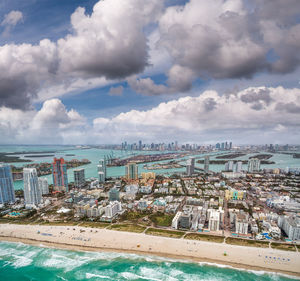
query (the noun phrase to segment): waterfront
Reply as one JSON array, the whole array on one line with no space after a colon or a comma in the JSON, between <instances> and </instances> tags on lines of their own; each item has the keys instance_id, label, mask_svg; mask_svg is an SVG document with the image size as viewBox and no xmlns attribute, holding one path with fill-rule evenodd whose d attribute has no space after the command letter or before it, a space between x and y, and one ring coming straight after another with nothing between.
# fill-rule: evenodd
<instances>
[{"instance_id":1,"label":"waterfront","mask_svg":"<svg viewBox=\"0 0 300 281\"><path fill-rule=\"evenodd\" d=\"M272 281L270 280L284 281L293 280L294 277L279 273L272 273L261 270L246 268L237 269L229 265L223 265L212 262L184 260L170 257L162 257L149 254L140 254L112 252L107 252L99 249L94 252L80 251L73 251L78 248L75 246L70 246L72 250L52 248L57 246L54 243L49 249L46 242L39 242L35 245L29 245L21 243L7 242L2 241L0 244L0 276L1 280L6 280L14 275L13 280L33 280L84 280L88 279L95 280L170 280L174 281L189 280L212 280L216 281L231 280L241 280L246 281L251 280ZM126 235L132 235L124 233Z\"/></svg>"},{"instance_id":2,"label":"waterfront","mask_svg":"<svg viewBox=\"0 0 300 281\"><path fill-rule=\"evenodd\" d=\"M88 149L78 148L75 146L18 146L0 146L0 152L33 152L38 151L42 153L44 151L55 151L55 153L48 153L57 157L62 157L66 160L79 159L87 159L91 161L91 163L81 167L85 169L85 175L87 179L93 177L97 178L97 166L99 159L103 158L107 155L113 155L113 157L119 157L123 158L139 154L154 154L165 153L161 151L128 151L92 148ZM294 168L300 168L300 159L294 158L290 155L286 154L272 154L273 156L268 160L276 162L275 164L265 165L261 165L261 168L281 168L283 169L287 167ZM120 177L125 175L125 166L120 166L118 167L107 167L107 177ZM22 158L34 161L30 163L53 162L53 156L47 157L24 157L24 154L17 154ZM156 169L152 171L158 174L172 174L176 172L184 172L186 168L175 168L171 169ZM219 172L224 169L224 165L210 164L210 171ZM68 179L70 183L74 181L73 169L68 169ZM245 160L252 156L256 155L258 153L252 153L241 157L236 158L233 160ZM23 189L23 181L16 181L14 184L15 189ZM139 173L150 171L143 167L145 164L138 164ZM225 152L216 152L208 153L213 161L215 156ZM185 160L189 158L189 156L177 159L180 164L185 164ZM8 163L19 167L29 163L24 162L19 162L17 163ZM49 184L52 184L52 175L43 176L48 179ZM202 157L208 154L197 154L197 153L192 156L197 158ZM170 160L163 160L165 161L152 162L149 164L162 163L166 163ZM196 163L196 167L203 168L203 165ZM242 165L245 170L247 165Z\"/></svg>"}]
</instances>

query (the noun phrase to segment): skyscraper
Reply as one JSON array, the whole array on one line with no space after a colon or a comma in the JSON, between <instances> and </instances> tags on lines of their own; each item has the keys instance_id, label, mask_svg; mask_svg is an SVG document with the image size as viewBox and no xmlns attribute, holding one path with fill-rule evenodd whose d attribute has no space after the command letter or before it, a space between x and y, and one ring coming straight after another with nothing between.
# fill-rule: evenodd
<instances>
[{"instance_id":1,"label":"skyscraper","mask_svg":"<svg viewBox=\"0 0 300 281\"><path fill-rule=\"evenodd\" d=\"M195 162L195 158L192 157L187 160L186 172L188 176L192 176L190 175L194 174Z\"/></svg>"},{"instance_id":2,"label":"skyscraper","mask_svg":"<svg viewBox=\"0 0 300 281\"><path fill-rule=\"evenodd\" d=\"M139 140L139 144L138 149L141 150L142 150L142 142L143 141Z\"/></svg>"},{"instance_id":3,"label":"skyscraper","mask_svg":"<svg viewBox=\"0 0 300 281\"><path fill-rule=\"evenodd\" d=\"M114 187L110 189L109 192L109 201L118 201L120 200L119 195L119 189L115 187Z\"/></svg>"},{"instance_id":4,"label":"skyscraper","mask_svg":"<svg viewBox=\"0 0 300 281\"><path fill-rule=\"evenodd\" d=\"M209 169L209 156L207 156L209 155L205 156L204 163L204 169L205 173L208 173Z\"/></svg>"},{"instance_id":5,"label":"skyscraper","mask_svg":"<svg viewBox=\"0 0 300 281\"><path fill-rule=\"evenodd\" d=\"M53 167L53 171L52 169L53 175L53 182L54 190L68 192L68 183L67 170L67 166L63 158L57 159L58 158L54 158Z\"/></svg>"},{"instance_id":6,"label":"skyscraper","mask_svg":"<svg viewBox=\"0 0 300 281\"><path fill-rule=\"evenodd\" d=\"M125 167L126 178L130 180L133 180L138 179L138 165L137 167L136 163L128 163Z\"/></svg>"},{"instance_id":7,"label":"skyscraper","mask_svg":"<svg viewBox=\"0 0 300 281\"><path fill-rule=\"evenodd\" d=\"M225 164L225 171L233 171L234 163L235 162L231 160L229 161Z\"/></svg>"},{"instance_id":8,"label":"skyscraper","mask_svg":"<svg viewBox=\"0 0 300 281\"><path fill-rule=\"evenodd\" d=\"M24 195L25 203L26 207L30 207L35 206L41 203L42 201L42 196L41 191L38 184L38 179L37 172L35 168L24 168L23 171L24 191Z\"/></svg>"},{"instance_id":9,"label":"skyscraper","mask_svg":"<svg viewBox=\"0 0 300 281\"><path fill-rule=\"evenodd\" d=\"M105 159L100 159L99 162L98 167L97 165L98 171L99 182L103 182L101 183L105 182L106 176L106 163Z\"/></svg>"},{"instance_id":10,"label":"skyscraper","mask_svg":"<svg viewBox=\"0 0 300 281\"><path fill-rule=\"evenodd\" d=\"M14 203L15 201L15 197L13 183L12 175L10 166L6 164L0 164L0 204L9 203Z\"/></svg>"},{"instance_id":11,"label":"skyscraper","mask_svg":"<svg viewBox=\"0 0 300 281\"><path fill-rule=\"evenodd\" d=\"M242 170L242 165L243 165L242 161L238 161L235 166L235 172L240 173Z\"/></svg>"},{"instance_id":12,"label":"skyscraper","mask_svg":"<svg viewBox=\"0 0 300 281\"><path fill-rule=\"evenodd\" d=\"M74 170L74 184L76 188L80 188L84 186L85 184L85 171L82 167L81 169L78 169Z\"/></svg>"},{"instance_id":13,"label":"skyscraper","mask_svg":"<svg viewBox=\"0 0 300 281\"><path fill-rule=\"evenodd\" d=\"M260 169L260 160L257 158L251 158L253 159L249 159L248 164L248 172L252 173L254 172L258 172Z\"/></svg>"},{"instance_id":14,"label":"skyscraper","mask_svg":"<svg viewBox=\"0 0 300 281\"><path fill-rule=\"evenodd\" d=\"M41 191L42 195L48 194L49 192L49 187L47 178L38 178L38 184Z\"/></svg>"}]
</instances>

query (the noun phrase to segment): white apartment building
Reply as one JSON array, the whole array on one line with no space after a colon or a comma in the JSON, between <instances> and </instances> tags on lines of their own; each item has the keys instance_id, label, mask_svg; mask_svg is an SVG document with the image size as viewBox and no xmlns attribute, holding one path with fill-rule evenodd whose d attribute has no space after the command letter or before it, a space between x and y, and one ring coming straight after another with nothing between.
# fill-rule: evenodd
<instances>
[{"instance_id":1,"label":"white apartment building","mask_svg":"<svg viewBox=\"0 0 300 281\"><path fill-rule=\"evenodd\" d=\"M38 182L37 170L34 168L24 168L23 171L24 191L25 207L30 208L36 206L41 203L42 203L42 195Z\"/></svg>"},{"instance_id":2,"label":"white apartment building","mask_svg":"<svg viewBox=\"0 0 300 281\"><path fill-rule=\"evenodd\" d=\"M219 231L220 223L220 214L219 210L210 209L209 212L209 222L208 227L210 231Z\"/></svg>"},{"instance_id":3,"label":"white apartment building","mask_svg":"<svg viewBox=\"0 0 300 281\"><path fill-rule=\"evenodd\" d=\"M181 211L178 211L174 217L172 221L172 228L177 229L178 229L178 225L180 217L181 217L182 213Z\"/></svg>"},{"instance_id":4,"label":"white apartment building","mask_svg":"<svg viewBox=\"0 0 300 281\"><path fill-rule=\"evenodd\" d=\"M280 216L278 220L278 226L285 232L289 239L294 240L300 240L300 220L298 217L292 216Z\"/></svg>"},{"instance_id":5,"label":"white apartment building","mask_svg":"<svg viewBox=\"0 0 300 281\"><path fill-rule=\"evenodd\" d=\"M41 191L42 195L49 194L49 187L47 178L38 178L38 184Z\"/></svg>"},{"instance_id":6,"label":"white apartment building","mask_svg":"<svg viewBox=\"0 0 300 281\"><path fill-rule=\"evenodd\" d=\"M115 201L113 202L112 202L108 205L105 207L105 217L109 218L110 219L114 217L119 213L122 211L122 207L120 202L119 201Z\"/></svg>"},{"instance_id":7,"label":"white apartment building","mask_svg":"<svg viewBox=\"0 0 300 281\"><path fill-rule=\"evenodd\" d=\"M235 218L235 232L239 234L244 234L244 235L248 234L248 221L246 215L242 214L237 214Z\"/></svg>"}]
</instances>

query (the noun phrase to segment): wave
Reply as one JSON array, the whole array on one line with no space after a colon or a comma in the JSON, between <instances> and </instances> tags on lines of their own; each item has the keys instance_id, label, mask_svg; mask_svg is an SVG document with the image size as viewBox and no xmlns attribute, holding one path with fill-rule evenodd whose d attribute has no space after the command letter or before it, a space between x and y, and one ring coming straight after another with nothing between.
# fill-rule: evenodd
<instances>
[{"instance_id":1,"label":"wave","mask_svg":"<svg viewBox=\"0 0 300 281\"><path fill-rule=\"evenodd\" d=\"M101 275L100 274L86 273L86 279L95 278L107 279L111 279L111 276Z\"/></svg>"},{"instance_id":2,"label":"wave","mask_svg":"<svg viewBox=\"0 0 300 281\"><path fill-rule=\"evenodd\" d=\"M96 252L82 251L64 250L52 248L43 245L37 246L28 245L18 242L0 242L0 259L4 261L3 266L11 265L16 268L26 267L32 264L39 267L56 268L64 272L68 272L77 269L80 271L82 266L88 265L97 267L105 262L105 264L110 270L95 271L91 270L88 274L84 270L80 274L84 274L83 279L112 279L112 276L120 276L114 279L123 279L132 280L139 279L156 281L161 280L168 280L172 281L179 280L223 280L228 273L227 271L213 271L215 275L211 276L210 270L202 270L196 274L187 271L185 266L193 266L197 265L201 267L227 268L233 270L246 272L258 276L266 275L271 280L277 280L281 277L297 279L299 278L285 274L268 272L268 271L237 268L232 266L209 262L195 262L164 257L149 255L113 252ZM131 263L133 265L130 271L126 268L124 272L118 272L114 271L114 262L127 265ZM197 270L196 267L191 270Z\"/></svg>"},{"instance_id":3,"label":"wave","mask_svg":"<svg viewBox=\"0 0 300 281\"><path fill-rule=\"evenodd\" d=\"M221 264L208 262L199 262L197 263L201 266L209 266L221 268L226 268L234 270L246 272L254 274L260 276L264 275L268 275L271 277L275 278L279 276L281 276L287 278L299 280L300 279L296 276L286 274L278 272L273 272L261 270L257 270L249 269L234 267L230 265Z\"/></svg>"}]
</instances>

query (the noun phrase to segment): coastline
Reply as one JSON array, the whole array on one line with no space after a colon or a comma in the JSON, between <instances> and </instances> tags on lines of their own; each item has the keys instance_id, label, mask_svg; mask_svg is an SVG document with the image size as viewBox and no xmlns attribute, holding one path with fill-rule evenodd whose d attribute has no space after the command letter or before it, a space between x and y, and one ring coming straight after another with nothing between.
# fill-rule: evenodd
<instances>
[{"instance_id":1,"label":"coastline","mask_svg":"<svg viewBox=\"0 0 300 281\"><path fill-rule=\"evenodd\" d=\"M258 248L223 244L201 241L154 236L144 234L83 227L59 226L21 225L0 224L0 241L15 242L20 242L25 244L77 251L110 252L114 252L156 256L163 257L180 261L187 261L216 266L229 267L240 270L255 271L263 271L269 273L276 273L298 278L300 277L300 253L296 252L290 252L268 248ZM290 261L285 263L267 259L269 262L261 262L266 257L261 255L270 255L283 258L282 259L289 257ZM36 232L48 231L49 236L44 236ZM260 260L253 256L264 257ZM78 240L79 237L86 240ZM222 255L226 251L226 256Z\"/></svg>"}]
</instances>

